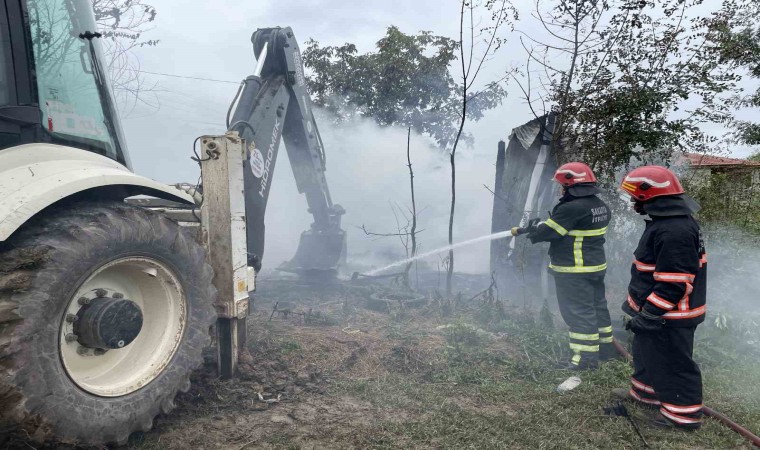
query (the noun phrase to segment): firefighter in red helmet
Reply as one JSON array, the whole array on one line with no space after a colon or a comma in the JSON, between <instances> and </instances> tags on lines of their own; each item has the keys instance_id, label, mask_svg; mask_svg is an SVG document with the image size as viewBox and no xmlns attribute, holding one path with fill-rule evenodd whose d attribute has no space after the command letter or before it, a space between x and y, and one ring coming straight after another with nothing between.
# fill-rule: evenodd
<instances>
[{"instance_id":1,"label":"firefighter in red helmet","mask_svg":"<svg viewBox=\"0 0 760 450\"><path fill-rule=\"evenodd\" d=\"M654 408L646 417L655 425L695 430L701 426L702 406L702 385L700 369L692 357L694 336L697 325L704 321L706 298L706 257L699 226L692 214L699 210L699 205L686 194L676 175L666 168L658 166L643 166L632 171L624 177L620 188L630 195L636 211L649 217L634 256L627 299L623 304L623 311L633 318L625 326L634 333L633 348L634 370L629 391L615 389L615 396L631 399Z\"/></svg>"},{"instance_id":2,"label":"firefighter in red helmet","mask_svg":"<svg viewBox=\"0 0 760 450\"><path fill-rule=\"evenodd\" d=\"M573 356L563 367L574 370L596 368L600 360L607 360L616 357L612 342L612 329L605 293L604 279L607 265L604 248L605 235L611 216L609 208L598 196L597 179L589 166L580 162L572 162L563 165L555 172L554 180L562 186L562 196L547 220L539 224L528 236L532 243L549 241L550 260L549 271L554 276L560 312L569 329L570 346Z\"/></svg>"}]
</instances>

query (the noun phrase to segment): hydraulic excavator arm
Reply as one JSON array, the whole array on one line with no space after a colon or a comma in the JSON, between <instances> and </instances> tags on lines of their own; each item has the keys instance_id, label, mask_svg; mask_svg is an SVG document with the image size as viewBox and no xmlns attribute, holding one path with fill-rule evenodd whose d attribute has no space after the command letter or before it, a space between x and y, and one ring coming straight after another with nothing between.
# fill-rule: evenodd
<instances>
[{"instance_id":1,"label":"hydraulic excavator arm","mask_svg":"<svg viewBox=\"0 0 760 450\"><path fill-rule=\"evenodd\" d=\"M297 253L292 260L283 264L280 269L307 275L336 271L339 264L345 260L346 236L340 224L343 208L332 202L325 176L326 162L323 146L312 111L311 101L307 91L301 55L292 30L288 28L262 28L253 33L252 42L257 61L255 72L244 80L230 109L233 117L228 117L228 129L238 132L248 145L244 174L246 216L249 265L259 269L264 250L264 217L281 139L285 142L287 153L299 192L305 195L309 210L314 220L310 229L302 233Z\"/></svg>"}]
</instances>

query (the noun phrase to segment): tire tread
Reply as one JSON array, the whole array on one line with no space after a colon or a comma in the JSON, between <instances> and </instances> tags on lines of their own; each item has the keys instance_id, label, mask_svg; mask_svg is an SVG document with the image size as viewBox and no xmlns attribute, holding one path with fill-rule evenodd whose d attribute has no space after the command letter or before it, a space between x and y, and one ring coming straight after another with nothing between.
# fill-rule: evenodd
<instances>
[{"instance_id":1,"label":"tire tread","mask_svg":"<svg viewBox=\"0 0 760 450\"><path fill-rule=\"evenodd\" d=\"M216 292L212 284L213 271L207 263L204 249L174 222L159 213L122 203L88 203L49 210L26 225L0 247L0 406L0 429L14 429L16 434L31 437L33 441L53 441L67 443L99 445L111 442L123 443L135 431L147 431L158 414L173 409L175 394L187 388L188 375L202 364L201 350L211 342L207 331L215 318L212 302ZM115 241L126 242L136 241L167 248L183 259L178 269L191 272L187 277L181 274L192 313L188 315L188 327L192 328L191 335L184 339L182 348L184 367L176 367L178 356L161 376L161 392L153 393L152 404L137 411L130 411L131 420L72 429L63 412L74 405L64 405L68 396L56 395L44 386L34 387L22 377L32 334L29 329L35 327L35 310L54 301L54 293L46 292L43 287L56 282L57 265L61 261L89 258ZM75 406L89 411L98 411L98 400L91 400ZM39 358L57 356L57 350ZM0 434L0 448L5 443Z\"/></svg>"}]
</instances>

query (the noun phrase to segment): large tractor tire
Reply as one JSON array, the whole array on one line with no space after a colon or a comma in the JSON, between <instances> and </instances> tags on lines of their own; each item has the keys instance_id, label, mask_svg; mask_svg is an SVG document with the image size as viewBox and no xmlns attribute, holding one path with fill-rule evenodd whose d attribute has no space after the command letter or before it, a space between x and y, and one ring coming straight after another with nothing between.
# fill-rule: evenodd
<instances>
[{"instance_id":1,"label":"large tractor tire","mask_svg":"<svg viewBox=\"0 0 760 450\"><path fill-rule=\"evenodd\" d=\"M214 321L212 273L202 247L172 220L151 211L119 203L97 203L53 209L26 226L0 247L0 433L11 431L10 436L26 436L32 440L79 444L125 443L132 431L149 431L157 414L173 410L176 393L190 389L189 375L202 362L201 352L210 342L209 330Z\"/></svg>"}]
</instances>

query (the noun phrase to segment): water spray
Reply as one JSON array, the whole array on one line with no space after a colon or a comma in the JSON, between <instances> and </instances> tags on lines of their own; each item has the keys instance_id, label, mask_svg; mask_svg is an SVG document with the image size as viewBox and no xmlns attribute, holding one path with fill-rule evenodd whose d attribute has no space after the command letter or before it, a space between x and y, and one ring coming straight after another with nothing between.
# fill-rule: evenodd
<instances>
[{"instance_id":1,"label":"water spray","mask_svg":"<svg viewBox=\"0 0 760 450\"><path fill-rule=\"evenodd\" d=\"M442 252L473 244L484 241L488 241L512 236L512 232L511 229L506 231L500 232L476 238L458 243L442 247L392 263L386 266L368 272L367 275L372 276L376 275L386 270L407 264L414 261L435 255Z\"/></svg>"},{"instance_id":2,"label":"water spray","mask_svg":"<svg viewBox=\"0 0 760 450\"><path fill-rule=\"evenodd\" d=\"M434 250L395 262L381 268L372 270L365 275L369 276L374 276L386 270L396 267L446 251L474 244L479 242L499 239L507 237L513 237L531 232L537 225L540 219L535 218L529 220L525 227L514 227L509 230L495 233L446 246L438 248Z\"/></svg>"}]
</instances>

